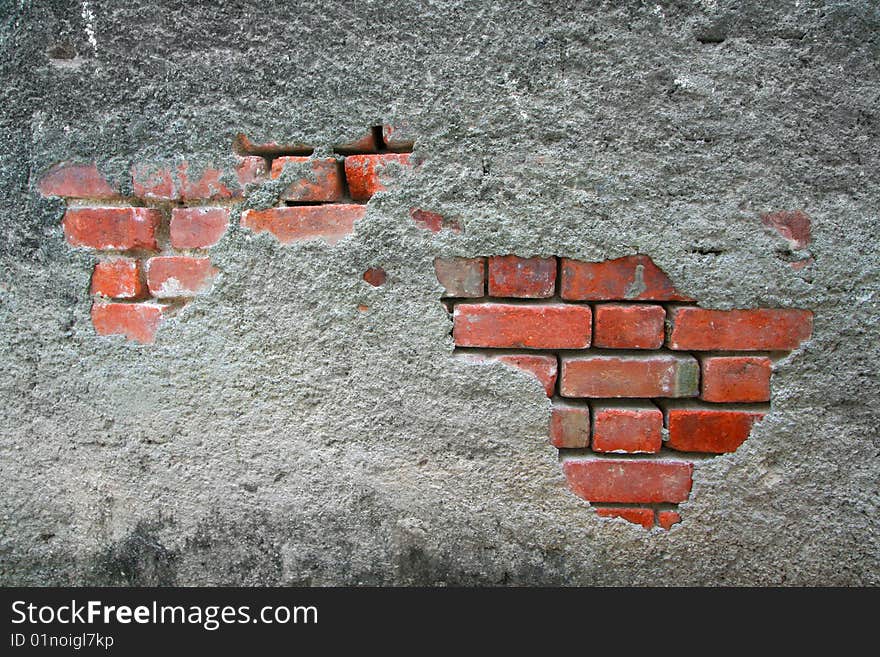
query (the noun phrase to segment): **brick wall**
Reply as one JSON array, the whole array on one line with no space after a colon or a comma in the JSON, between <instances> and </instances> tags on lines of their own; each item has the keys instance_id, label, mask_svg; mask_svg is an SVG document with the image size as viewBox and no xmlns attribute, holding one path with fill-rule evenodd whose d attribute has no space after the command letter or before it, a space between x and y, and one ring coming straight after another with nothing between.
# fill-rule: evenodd
<instances>
[{"instance_id":1,"label":"brick wall","mask_svg":"<svg viewBox=\"0 0 880 657\"><path fill-rule=\"evenodd\" d=\"M795 349L812 334L812 312L795 309L708 310L696 306L695 300L680 292L647 255L636 255L603 262L585 262L564 258L526 258L507 256L437 259L434 267L444 291L443 302L453 319L453 337L456 351L476 361L496 360L534 375L552 401L549 443L559 449L563 470L572 491L593 505L601 517L618 517L643 526L667 529L681 520L677 506L689 498L694 465L714 455L735 451L769 410L772 361Z\"/></svg>"},{"instance_id":2,"label":"brick wall","mask_svg":"<svg viewBox=\"0 0 880 657\"><path fill-rule=\"evenodd\" d=\"M356 140L332 146L333 156L314 156L315 148L303 145L255 144L242 134L233 143L239 161L233 171L210 167L195 173L186 161L171 165L138 163L131 167L130 193L125 195L101 173L95 163L60 162L43 176L38 186L42 195L62 197L67 205L62 222L65 238L71 246L90 250L96 258L90 289L93 300L91 318L98 335L121 335L138 343L152 343L162 319L196 296L209 293L218 271L210 261L209 250L225 235L236 207L244 198L249 186L275 180L282 185L275 207L245 210L241 215L241 225L257 233L267 231L284 243L316 238L332 244L351 233L356 222L366 214L366 202L387 185L402 168L409 167L413 142L404 129L378 125Z\"/></svg>"}]
</instances>

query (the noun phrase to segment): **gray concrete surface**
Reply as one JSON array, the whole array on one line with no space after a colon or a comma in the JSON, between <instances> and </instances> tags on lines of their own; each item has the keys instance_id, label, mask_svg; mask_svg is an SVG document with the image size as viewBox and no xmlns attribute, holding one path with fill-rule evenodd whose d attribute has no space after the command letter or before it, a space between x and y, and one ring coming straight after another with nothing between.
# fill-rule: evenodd
<instances>
[{"instance_id":1,"label":"gray concrete surface","mask_svg":"<svg viewBox=\"0 0 880 657\"><path fill-rule=\"evenodd\" d=\"M4 584L384 584L875 585L880 583L878 540L878 174L880 10L875 2L410 2L399 0L312 3L57 0L3 3L0 222L0 581ZM709 307L798 306L816 311L814 339L776 367L771 413L738 452L699 464L683 523L667 533L600 519L568 491L547 435L549 403L536 382L499 364L478 366L455 358L431 263L435 256L509 253L602 259L639 252L651 255L681 289ZM88 318L91 254L67 248L60 227L63 203L36 193L39 176L59 159L97 160L123 185L130 163L185 158L195 166L230 163L233 136L324 145L358 136L370 124L407 122L419 137L416 152L426 163L374 200L354 234L334 247L315 242L286 246L235 227L211 253L222 274L214 288L164 325L150 348L95 336ZM812 266L795 272L786 242L760 223L760 212L802 208L813 219ZM411 205L442 213L464 224L462 235L421 232L407 216ZM371 265L387 269L388 284L372 289L359 276Z\"/></svg>"}]
</instances>

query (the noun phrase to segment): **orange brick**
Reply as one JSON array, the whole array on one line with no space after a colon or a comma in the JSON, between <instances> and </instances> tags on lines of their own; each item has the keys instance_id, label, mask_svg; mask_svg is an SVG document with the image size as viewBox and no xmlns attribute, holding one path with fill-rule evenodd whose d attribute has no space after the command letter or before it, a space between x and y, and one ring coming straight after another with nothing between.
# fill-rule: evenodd
<instances>
[{"instance_id":1,"label":"orange brick","mask_svg":"<svg viewBox=\"0 0 880 657\"><path fill-rule=\"evenodd\" d=\"M488 275L489 295L496 297L533 298L545 298L553 296L555 289L557 263L555 258L523 258L512 255L490 257L488 261Z\"/></svg>"},{"instance_id":2,"label":"orange brick","mask_svg":"<svg viewBox=\"0 0 880 657\"><path fill-rule=\"evenodd\" d=\"M345 204L328 204L326 205L281 207L262 210L247 210L242 214L241 225L258 233L266 231L272 233L282 244L309 239L321 239L330 244L334 244L353 231L355 223L366 214L366 207L361 205Z\"/></svg>"},{"instance_id":3,"label":"orange brick","mask_svg":"<svg viewBox=\"0 0 880 657\"><path fill-rule=\"evenodd\" d=\"M807 310L787 309L711 310L693 307L680 307L672 310L671 315L672 329L669 340L669 347L676 350L785 351L793 350L810 337L812 332L812 312Z\"/></svg>"},{"instance_id":4,"label":"orange brick","mask_svg":"<svg viewBox=\"0 0 880 657\"><path fill-rule=\"evenodd\" d=\"M597 452L632 453L657 453L662 445L663 414L661 410L652 404L645 402L607 404L594 402L591 405L593 427L592 438L592 449Z\"/></svg>"},{"instance_id":5,"label":"orange brick","mask_svg":"<svg viewBox=\"0 0 880 657\"><path fill-rule=\"evenodd\" d=\"M96 263L91 282L91 294L120 299L136 299L146 297L147 290L142 279L140 264L137 260L126 258L115 258Z\"/></svg>"},{"instance_id":6,"label":"orange brick","mask_svg":"<svg viewBox=\"0 0 880 657\"><path fill-rule=\"evenodd\" d=\"M693 464L680 461L663 460L590 458L568 458L563 463L563 470L573 492L589 502L628 503L654 503L665 502L678 503L687 500L691 489Z\"/></svg>"},{"instance_id":7,"label":"orange brick","mask_svg":"<svg viewBox=\"0 0 880 657\"><path fill-rule=\"evenodd\" d=\"M769 358L761 357L732 357L706 356L701 359L701 399L713 402L765 402L770 400L770 381L773 364Z\"/></svg>"},{"instance_id":8,"label":"orange brick","mask_svg":"<svg viewBox=\"0 0 880 657\"><path fill-rule=\"evenodd\" d=\"M300 202L335 202L340 200L343 195L342 177L339 170L340 166L335 158L315 158L296 156L283 156L272 160L271 178L278 178L285 168L294 170L299 178L291 183L284 191L281 197L286 200Z\"/></svg>"},{"instance_id":9,"label":"orange brick","mask_svg":"<svg viewBox=\"0 0 880 657\"><path fill-rule=\"evenodd\" d=\"M665 318L665 310L662 306L637 304L597 304L594 309L595 322L593 343L595 347L622 349L659 349L664 342Z\"/></svg>"},{"instance_id":10,"label":"orange brick","mask_svg":"<svg viewBox=\"0 0 880 657\"><path fill-rule=\"evenodd\" d=\"M521 305L498 303L474 304L459 303L454 310L453 335L456 346L508 348L569 349L581 349L589 346L591 331L591 312L589 307L562 304Z\"/></svg>"}]
</instances>

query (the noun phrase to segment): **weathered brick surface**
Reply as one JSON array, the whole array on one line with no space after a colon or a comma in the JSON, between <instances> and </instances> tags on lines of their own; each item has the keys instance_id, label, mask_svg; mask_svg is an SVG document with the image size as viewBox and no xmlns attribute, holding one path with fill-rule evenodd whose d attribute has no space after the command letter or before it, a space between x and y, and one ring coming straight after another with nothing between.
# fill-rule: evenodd
<instances>
[{"instance_id":1,"label":"weathered brick surface","mask_svg":"<svg viewBox=\"0 0 880 657\"><path fill-rule=\"evenodd\" d=\"M485 295L485 276L486 258L464 258L454 257L452 258L435 258L434 263L435 273L439 282L444 287L443 298L477 298Z\"/></svg>"},{"instance_id":2,"label":"weathered brick surface","mask_svg":"<svg viewBox=\"0 0 880 657\"><path fill-rule=\"evenodd\" d=\"M707 408L671 408L666 411L669 436L666 446L675 450L687 452L720 453L734 452L748 437L755 422L763 418L764 413L756 411L724 410Z\"/></svg>"},{"instance_id":3,"label":"weathered brick surface","mask_svg":"<svg viewBox=\"0 0 880 657\"><path fill-rule=\"evenodd\" d=\"M385 190L393 172L399 168L409 166L411 156L407 153L388 153L386 154L354 155L346 157L344 163L347 181L351 198L356 201L367 201L376 193Z\"/></svg>"},{"instance_id":4,"label":"weathered brick surface","mask_svg":"<svg viewBox=\"0 0 880 657\"><path fill-rule=\"evenodd\" d=\"M657 522L659 526L668 531L674 524L681 522L681 517L678 512L670 510L660 510L657 515Z\"/></svg>"},{"instance_id":5,"label":"weathered brick surface","mask_svg":"<svg viewBox=\"0 0 880 657\"><path fill-rule=\"evenodd\" d=\"M662 306L639 304L596 304L594 312L595 321L593 343L595 347L622 349L658 349L663 345L665 328L665 310Z\"/></svg>"},{"instance_id":6,"label":"weathered brick surface","mask_svg":"<svg viewBox=\"0 0 880 657\"><path fill-rule=\"evenodd\" d=\"M149 259L146 264L147 285L152 295L159 298L187 297L206 293L210 289L212 280L216 273L216 269L212 266L209 258L181 256L162 256Z\"/></svg>"},{"instance_id":7,"label":"weathered brick surface","mask_svg":"<svg viewBox=\"0 0 880 657\"><path fill-rule=\"evenodd\" d=\"M98 170L96 164L81 164L65 162L55 165L43 176L38 185L40 193L44 196L56 196L73 198L106 199L118 198L119 193Z\"/></svg>"},{"instance_id":8,"label":"weathered brick surface","mask_svg":"<svg viewBox=\"0 0 880 657\"><path fill-rule=\"evenodd\" d=\"M688 355L658 353L639 355L595 355L573 356L565 355L561 357L561 394L566 397L607 398L632 398L685 397L696 396L698 392L699 368L696 359Z\"/></svg>"},{"instance_id":9,"label":"weathered brick surface","mask_svg":"<svg viewBox=\"0 0 880 657\"><path fill-rule=\"evenodd\" d=\"M91 294L120 299L140 299L147 295L147 289L143 279L139 260L128 258L113 258L96 264L92 277L90 289Z\"/></svg>"},{"instance_id":10,"label":"weathered brick surface","mask_svg":"<svg viewBox=\"0 0 880 657\"><path fill-rule=\"evenodd\" d=\"M228 208L220 207L197 207L193 208L173 208L170 223L170 237L172 246L176 249L201 249L208 248L216 244L222 237L228 228L230 212Z\"/></svg>"},{"instance_id":11,"label":"weathered brick surface","mask_svg":"<svg viewBox=\"0 0 880 657\"><path fill-rule=\"evenodd\" d=\"M555 356L524 354L506 354L495 357L501 362L521 370L528 372L537 378L543 387L548 397L552 396L557 378L557 360Z\"/></svg>"},{"instance_id":12,"label":"weathered brick surface","mask_svg":"<svg viewBox=\"0 0 880 657\"><path fill-rule=\"evenodd\" d=\"M490 257L488 261L488 288L490 296L499 297L524 298L546 298L554 295L557 270L557 263L555 258L522 258L515 255Z\"/></svg>"},{"instance_id":13,"label":"weathered brick surface","mask_svg":"<svg viewBox=\"0 0 880 657\"><path fill-rule=\"evenodd\" d=\"M654 526L654 510L650 508L628 507L601 507L596 509L597 516L607 518L621 518L635 524L638 524L647 529L649 529Z\"/></svg>"},{"instance_id":14,"label":"weathered brick surface","mask_svg":"<svg viewBox=\"0 0 880 657\"><path fill-rule=\"evenodd\" d=\"M199 173L190 170L189 164L185 162L173 167L167 167L144 164L140 164L132 166L132 184L135 195L145 199L165 201L178 200L188 201L197 200L214 200L229 199L236 195L237 190L229 188L224 180L230 177L223 170L215 168L205 168Z\"/></svg>"},{"instance_id":15,"label":"weathered brick surface","mask_svg":"<svg viewBox=\"0 0 880 657\"><path fill-rule=\"evenodd\" d=\"M414 146L414 137L408 126L402 125L395 126L385 125L382 132L384 141L387 148L392 151L400 152L411 151Z\"/></svg>"},{"instance_id":16,"label":"weathered brick surface","mask_svg":"<svg viewBox=\"0 0 880 657\"><path fill-rule=\"evenodd\" d=\"M564 402L554 401L551 412L550 431L550 441L553 446L560 449L571 448L586 448L590 441L590 409L587 405L579 406L571 405Z\"/></svg>"},{"instance_id":17,"label":"weathered brick surface","mask_svg":"<svg viewBox=\"0 0 880 657\"><path fill-rule=\"evenodd\" d=\"M811 222L809 216L799 210L793 211L780 211L763 214L761 218L764 225L772 228L788 241L793 249L804 249L809 246L811 239Z\"/></svg>"},{"instance_id":18,"label":"weathered brick surface","mask_svg":"<svg viewBox=\"0 0 880 657\"><path fill-rule=\"evenodd\" d=\"M620 403L614 404L594 402L591 404L592 416L592 447L595 452L630 453L655 453L660 450L662 443L663 415L661 410L648 402L641 402L624 405Z\"/></svg>"},{"instance_id":19,"label":"weathered brick surface","mask_svg":"<svg viewBox=\"0 0 880 657\"><path fill-rule=\"evenodd\" d=\"M469 304L461 303L455 306L453 336L457 346L508 348L569 349L581 349L589 346L591 331L591 312L588 307L559 304L521 305L499 303L483 304Z\"/></svg>"},{"instance_id":20,"label":"weathered brick surface","mask_svg":"<svg viewBox=\"0 0 880 657\"><path fill-rule=\"evenodd\" d=\"M241 225L257 233L270 232L283 244L308 239L320 239L330 244L334 244L353 231L355 222L362 218L366 213L366 207L361 205L347 204L329 204L325 205L279 207L263 210L247 210L242 214Z\"/></svg>"},{"instance_id":21,"label":"weathered brick surface","mask_svg":"<svg viewBox=\"0 0 880 657\"><path fill-rule=\"evenodd\" d=\"M245 156L238 159L239 163L236 168L236 176L240 186L243 190L246 185L258 184L265 181L268 177L268 168L265 157L257 156Z\"/></svg>"},{"instance_id":22,"label":"weathered brick surface","mask_svg":"<svg viewBox=\"0 0 880 657\"><path fill-rule=\"evenodd\" d=\"M160 211L146 208L102 207L73 207L66 210L63 221L63 228L68 243L74 246L90 247L95 249L124 251L137 249L158 250L156 235L162 219Z\"/></svg>"},{"instance_id":23,"label":"weathered brick surface","mask_svg":"<svg viewBox=\"0 0 880 657\"><path fill-rule=\"evenodd\" d=\"M144 303L114 303L94 302L91 311L91 317L93 325L97 334L102 336L119 335L125 336L129 340L145 344L152 343L157 329L162 319L164 307L159 305Z\"/></svg>"},{"instance_id":24,"label":"weathered brick surface","mask_svg":"<svg viewBox=\"0 0 880 657\"><path fill-rule=\"evenodd\" d=\"M679 503L687 500L691 489L693 464L685 462L668 460L652 460L600 459L584 457L566 459L563 464L563 469L571 489L579 496L592 502L629 503Z\"/></svg>"},{"instance_id":25,"label":"weathered brick surface","mask_svg":"<svg viewBox=\"0 0 880 657\"><path fill-rule=\"evenodd\" d=\"M706 401L717 402L765 402L770 400L770 381L772 370L772 361L765 357L742 357L704 356L700 358L701 368L701 398Z\"/></svg>"},{"instance_id":26,"label":"weathered brick surface","mask_svg":"<svg viewBox=\"0 0 880 657\"><path fill-rule=\"evenodd\" d=\"M380 267L374 267L366 270L363 275L363 280L372 286L377 287L384 285L387 280L387 275L385 270Z\"/></svg>"},{"instance_id":27,"label":"weathered brick surface","mask_svg":"<svg viewBox=\"0 0 880 657\"><path fill-rule=\"evenodd\" d=\"M343 195L343 183L339 164L335 158L315 158L296 156L286 156L273 159L271 170L271 178L277 178L282 175L285 168L292 169L299 177L290 184L282 193L282 199L299 202L336 202L341 200Z\"/></svg>"},{"instance_id":28,"label":"weathered brick surface","mask_svg":"<svg viewBox=\"0 0 880 657\"><path fill-rule=\"evenodd\" d=\"M664 272L646 255L635 255L602 262L585 262L566 258L562 258L560 288L562 298L568 300L616 300L691 301L692 299L678 292Z\"/></svg>"},{"instance_id":29,"label":"weathered brick surface","mask_svg":"<svg viewBox=\"0 0 880 657\"><path fill-rule=\"evenodd\" d=\"M712 310L693 307L679 307L673 309L670 315L672 327L668 342L670 349L703 351L714 350L747 351L789 351L797 348L801 343L809 338L812 332L812 313L806 310L788 309Z\"/></svg>"}]
</instances>

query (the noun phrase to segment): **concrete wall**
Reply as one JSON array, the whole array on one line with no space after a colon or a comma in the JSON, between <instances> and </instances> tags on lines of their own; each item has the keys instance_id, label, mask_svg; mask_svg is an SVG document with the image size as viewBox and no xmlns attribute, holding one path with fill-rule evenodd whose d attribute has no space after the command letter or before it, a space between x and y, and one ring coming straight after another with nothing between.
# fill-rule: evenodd
<instances>
[{"instance_id":1,"label":"concrete wall","mask_svg":"<svg viewBox=\"0 0 880 657\"><path fill-rule=\"evenodd\" d=\"M404 2L312 3L55 1L4 5L0 244L0 479L0 582L19 584L878 584L877 441L878 179L879 11L875 2ZM668 532L601 518L568 489L555 450L547 443L550 403L536 380L500 364L480 365L455 358L433 258L509 254L603 260L638 253L648 254L682 290L710 308L799 307L815 312L812 339L775 366L771 411L737 452L698 463L683 521ZM256 143L313 144L320 154L381 124L409 126L421 165L371 200L352 234L333 245L313 240L285 244L239 226L239 212L277 201L277 186L257 185L233 206L232 226L210 254L219 273L210 294L193 299L161 326L151 346L97 335L89 319L93 253L67 245L61 228L64 200L39 195L37 182L60 161L94 162L128 196L131 165L187 162L191 171L234 167L233 139L242 132ZM812 219L812 242L798 249L761 221L762 213L799 209ZM440 213L464 229L424 232L409 217L413 206ZM373 288L361 279L369 267L383 267L388 282Z\"/></svg>"}]
</instances>

